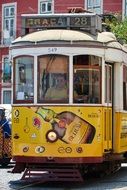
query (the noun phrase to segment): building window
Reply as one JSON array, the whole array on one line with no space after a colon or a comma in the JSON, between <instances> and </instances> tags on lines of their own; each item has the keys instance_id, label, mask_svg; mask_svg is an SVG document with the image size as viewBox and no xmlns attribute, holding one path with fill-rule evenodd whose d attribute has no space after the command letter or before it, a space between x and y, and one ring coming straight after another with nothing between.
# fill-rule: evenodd
<instances>
[{"instance_id":1,"label":"building window","mask_svg":"<svg viewBox=\"0 0 127 190\"><path fill-rule=\"evenodd\" d=\"M4 104L11 104L11 90L9 89L3 89L3 101L2 99L3 103Z\"/></svg>"},{"instance_id":2,"label":"building window","mask_svg":"<svg viewBox=\"0 0 127 190\"><path fill-rule=\"evenodd\" d=\"M101 5L102 1L100 0L87 0L87 10L88 10L92 12L96 12L94 13L101 14L102 12L101 8L102 6Z\"/></svg>"},{"instance_id":3,"label":"building window","mask_svg":"<svg viewBox=\"0 0 127 190\"><path fill-rule=\"evenodd\" d=\"M3 82L6 83L10 83L11 81L11 65L8 57L4 57L3 62L3 75L2 79L3 77Z\"/></svg>"},{"instance_id":4,"label":"building window","mask_svg":"<svg viewBox=\"0 0 127 190\"><path fill-rule=\"evenodd\" d=\"M8 45L10 44L12 40L14 40L16 32L15 34L15 32L16 28L15 30L15 17L16 9L14 4L11 5L11 4L7 5L3 5L3 43Z\"/></svg>"},{"instance_id":5,"label":"building window","mask_svg":"<svg viewBox=\"0 0 127 190\"><path fill-rule=\"evenodd\" d=\"M126 18L127 14L127 0L125 0L125 5L124 9L125 11L124 15Z\"/></svg>"},{"instance_id":6,"label":"building window","mask_svg":"<svg viewBox=\"0 0 127 190\"><path fill-rule=\"evenodd\" d=\"M39 2L39 13L42 14L48 13L52 13L52 0L42 0L40 1Z\"/></svg>"}]
</instances>

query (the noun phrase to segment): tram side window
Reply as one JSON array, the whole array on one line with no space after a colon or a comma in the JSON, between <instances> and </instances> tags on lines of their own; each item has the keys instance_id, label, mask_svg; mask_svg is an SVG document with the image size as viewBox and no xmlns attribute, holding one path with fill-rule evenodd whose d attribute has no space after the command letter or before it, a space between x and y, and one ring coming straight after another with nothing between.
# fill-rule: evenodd
<instances>
[{"instance_id":1,"label":"tram side window","mask_svg":"<svg viewBox=\"0 0 127 190\"><path fill-rule=\"evenodd\" d=\"M69 84L68 79L69 72L68 69L68 64L69 60L67 56L59 55L45 55L38 58L38 74L39 72L38 79L38 102L49 103L68 103L69 99L69 95L68 84Z\"/></svg>"},{"instance_id":2,"label":"tram side window","mask_svg":"<svg viewBox=\"0 0 127 190\"><path fill-rule=\"evenodd\" d=\"M101 103L101 64L101 58L94 56L84 55L80 55L78 56L74 56L74 61L73 59L74 65L74 71L73 87L74 87L73 91L74 103Z\"/></svg>"},{"instance_id":3,"label":"tram side window","mask_svg":"<svg viewBox=\"0 0 127 190\"><path fill-rule=\"evenodd\" d=\"M107 63L105 65L105 103L112 103L112 68L111 64Z\"/></svg>"},{"instance_id":4,"label":"tram side window","mask_svg":"<svg viewBox=\"0 0 127 190\"><path fill-rule=\"evenodd\" d=\"M123 68L123 109L126 110L127 110L127 66L124 65Z\"/></svg>"},{"instance_id":5,"label":"tram side window","mask_svg":"<svg viewBox=\"0 0 127 190\"><path fill-rule=\"evenodd\" d=\"M15 91L14 98L14 102L17 101L28 101L33 102L34 92L34 80L33 69L34 61L33 57L27 56L21 56L23 57L19 57L15 58L14 63L15 63L14 70L14 93Z\"/></svg>"}]
</instances>

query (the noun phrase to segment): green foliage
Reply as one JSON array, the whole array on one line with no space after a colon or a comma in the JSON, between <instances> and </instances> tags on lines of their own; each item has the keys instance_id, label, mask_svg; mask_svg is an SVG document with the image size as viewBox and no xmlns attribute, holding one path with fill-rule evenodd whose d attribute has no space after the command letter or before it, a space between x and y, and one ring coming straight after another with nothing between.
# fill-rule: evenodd
<instances>
[{"instance_id":1,"label":"green foliage","mask_svg":"<svg viewBox=\"0 0 127 190\"><path fill-rule=\"evenodd\" d=\"M115 17L110 20L109 19L105 20L106 25L110 28L110 31L114 33L118 40L122 43L127 43L127 18L126 18L123 20L119 19L121 18L116 16L116 20Z\"/></svg>"},{"instance_id":2,"label":"green foliage","mask_svg":"<svg viewBox=\"0 0 127 190\"><path fill-rule=\"evenodd\" d=\"M118 22L115 24L113 23L109 26L111 26L111 31L115 34L117 38L122 40L124 42L122 43L127 43L127 17L126 19L122 20L124 21Z\"/></svg>"}]
</instances>

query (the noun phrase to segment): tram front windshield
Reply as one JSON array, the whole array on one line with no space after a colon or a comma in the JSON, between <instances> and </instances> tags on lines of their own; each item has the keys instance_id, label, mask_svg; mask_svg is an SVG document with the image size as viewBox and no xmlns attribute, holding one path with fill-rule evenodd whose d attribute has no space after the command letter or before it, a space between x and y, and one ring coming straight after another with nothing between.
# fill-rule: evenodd
<instances>
[{"instance_id":1,"label":"tram front windshield","mask_svg":"<svg viewBox=\"0 0 127 190\"><path fill-rule=\"evenodd\" d=\"M61 55L43 55L38 57L37 62L37 67L33 66L35 65L33 57L25 56L15 58L14 73L14 103L23 103L29 102L34 103L35 100L38 103L56 103L60 104L61 103L65 104L70 103L101 103L101 58L96 56L84 55L78 55L73 57L73 62L70 68L69 61L69 56ZM35 87L35 82L36 84L36 88ZM35 68L37 69L35 72ZM34 89L36 89L36 93ZM34 75L37 74L37 76Z\"/></svg>"},{"instance_id":2,"label":"tram front windshield","mask_svg":"<svg viewBox=\"0 0 127 190\"><path fill-rule=\"evenodd\" d=\"M67 56L57 55L45 55L47 56L43 56L39 57L38 62L38 69L39 73L38 78L39 83L38 84L38 100L39 102L50 103L68 103L69 101L69 88L68 84L69 78L69 69L68 71L69 65L69 61Z\"/></svg>"}]
</instances>

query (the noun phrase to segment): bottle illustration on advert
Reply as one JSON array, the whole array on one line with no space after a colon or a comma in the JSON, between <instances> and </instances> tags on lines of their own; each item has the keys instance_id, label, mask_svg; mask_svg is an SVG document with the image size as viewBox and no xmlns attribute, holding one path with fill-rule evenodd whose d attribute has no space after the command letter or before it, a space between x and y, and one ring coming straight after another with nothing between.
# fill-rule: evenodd
<instances>
[{"instance_id":1,"label":"bottle illustration on advert","mask_svg":"<svg viewBox=\"0 0 127 190\"><path fill-rule=\"evenodd\" d=\"M48 141L48 134L50 138L50 135L52 136L51 138L55 140L54 141L55 143L56 139L60 139L65 142L68 143L79 143L83 144L88 143L92 143L93 139L95 135L95 128L89 123L75 114L69 111L59 112L61 113L55 113L53 110L42 107L41 107L37 109L36 113L40 115L45 121L50 123L53 129L48 131L46 137ZM53 143L53 140L52 141Z\"/></svg>"}]
</instances>

